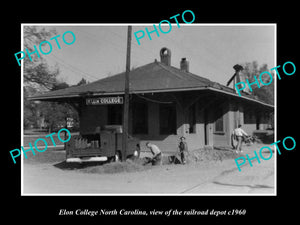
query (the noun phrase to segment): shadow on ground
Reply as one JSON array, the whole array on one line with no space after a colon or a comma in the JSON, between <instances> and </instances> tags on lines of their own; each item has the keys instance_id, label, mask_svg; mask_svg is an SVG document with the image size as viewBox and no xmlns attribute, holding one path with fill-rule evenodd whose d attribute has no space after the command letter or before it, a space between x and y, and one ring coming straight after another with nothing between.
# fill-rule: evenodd
<instances>
[{"instance_id":1,"label":"shadow on ground","mask_svg":"<svg viewBox=\"0 0 300 225\"><path fill-rule=\"evenodd\" d=\"M74 162L69 162L63 161L53 165L55 167L63 170L67 170L82 169L93 166L99 166L104 164L104 162L84 162L80 163Z\"/></svg>"}]
</instances>

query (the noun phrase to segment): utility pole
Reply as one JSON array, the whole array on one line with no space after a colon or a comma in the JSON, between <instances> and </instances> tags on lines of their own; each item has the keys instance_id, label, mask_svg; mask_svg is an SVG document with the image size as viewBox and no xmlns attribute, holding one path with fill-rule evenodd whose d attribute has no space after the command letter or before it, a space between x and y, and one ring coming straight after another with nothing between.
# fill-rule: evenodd
<instances>
[{"instance_id":1,"label":"utility pole","mask_svg":"<svg viewBox=\"0 0 300 225\"><path fill-rule=\"evenodd\" d=\"M132 27L130 26L128 26L127 41L127 48L126 63L125 82L125 92L124 96L123 121L123 130L122 149L122 161L125 161L126 159L126 155L128 147L128 134L129 106L129 83L130 63L131 43L131 39Z\"/></svg>"}]
</instances>

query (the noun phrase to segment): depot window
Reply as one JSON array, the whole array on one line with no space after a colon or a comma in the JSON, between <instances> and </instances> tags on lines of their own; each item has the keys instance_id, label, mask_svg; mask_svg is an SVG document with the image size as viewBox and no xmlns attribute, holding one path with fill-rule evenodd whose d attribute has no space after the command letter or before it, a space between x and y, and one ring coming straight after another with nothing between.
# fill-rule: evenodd
<instances>
[{"instance_id":1,"label":"depot window","mask_svg":"<svg viewBox=\"0 0 300 225\"><path fill-rule=\"evenodd\" d=\"M133 134L148 134L148 110L147 103L134 103L133 106L132 110L133 116L132 122Z\"/></svg>"},{"instance_id":2,"label":"depot window","mask_svg":"<svg viewBox=\"0 0 300 225\"><path fill-rule=\"evenodd\" d=\"M160 130L160 134L164 135L167 134L176 134L176 106L172 104L160 104L159 107L159 118Z\"/></svg>"},{"instance_id":3,"label":"depot window","mask_svg":"<svg viewBox=\"0 0 300 225\"><path fill-rule=\"evenodd\" d=\"M108 105L108 124L111 125L122 125L122 114L123 108L122 110L122 105Z\"/></svg>"},{"instance_id":4,"label":"depot window","mask_svg":"<svg viewBox=\"0 0 300 225\"><path fill-rule=\"evenodd\" d=\"M217 133L222 133L226 132L224 130L224 122L223 109L221 107L217 107L215 110L214 116L215 115L214 132Z\"/></svg>"}]
</instances>

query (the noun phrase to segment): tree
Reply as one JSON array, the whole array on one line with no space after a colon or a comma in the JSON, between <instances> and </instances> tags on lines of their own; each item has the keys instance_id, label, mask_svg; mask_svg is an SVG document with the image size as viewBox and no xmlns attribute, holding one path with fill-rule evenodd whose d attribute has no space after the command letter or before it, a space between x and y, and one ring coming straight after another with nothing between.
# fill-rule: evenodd
<instances>
[{"instance_id":1,"label":"tree","mask_svg":"<svg viewBox=\"0 0 300 225\"><path fill-rule=\"evenodd\" d=\"M53 68L55 69L50 69L47 63L43 57L38 58L34 53L32 56L32 61L30 61L29 57L25 57L24 66L24 73L23 71L24 78L24 86L37 86L42 87L48 89L48 90L52 88L52 85L56 83L56 78L59 73L58 67ZM24 26L24 50L28 49L29 52L35 52L34 46L39 46L40 43L56 35L56 31L54 29L48 30L50 29L41 28L34 26Z\"/></svg>"},{"instance_id":2,"label":"tree","mask_svg":"<svg viewBox=\"0 0 300 225\"><path fill-rule=\"evenodd\" d=\"M86 80L87 79L82 78L77 84L77 86L79 86L84 85L88 83Z\"/></svg>"},{"instance_id":3,"label":"tree","mask_svg":"<svg viewBox=\"0 0 300 225\"><path fill-rule=\"evenodd\" d=\"M253 88L252 94L258 98L260 100L269 104L274 104L274 75L272 72L272 77L273 81L268 85L267 86L263 85L262 84L260 88L256 85L251 86L252 90ZM249 62L242 65L244 69L242 74L246 77L245 78L249 80L249 84L255 81L254 76L259 80L259 76L262 72L267 71L269 71L267 64L263 64L262 66L259 66L257 62L253 61L254 62ZM262 79L264 83L269 83L269 82L271 78L268 76L262 76Z\"/></svg>"},{"instance_id":4,"label":"tree","mask_svg":"<svg viewBox=\"0 0 300 225\"><path fill-rule=\"evenodd\" d=\"M56 76L60 73L58 67L51 68L43 57L38 58L36 54L32 54L32 61L27 57L24 58L24 120L24 128L35 127L40 127L42 120L47 126L49 132L62 127L67 127L68 119L72 119L75 124L79 121L77 111L69 104L61 102L32 102L27 99L27 97L45 91L52 91L62 89L69 87L67 83L58 81ZM56 35L56 31L53 29L47 29L35 26L24 26L24 49L28 49L29 52L35 52L34 46L38 46L43 41L47 40ZM88 83L84 78L77 84L80 85Z\"/></svg>"},{"instance_id":5,"label":"tree","mask_svg":"<svg viewBox=\"0 0 300 225\"><path fill-rule=\"evenodd\" d=\"M25 129L35 127L39 126L38 125L38 114L36 110L36 103L27 100L27 97L36 94L36 89L29 87L23 89L24 99L24 111L23 124Z\"/></svg>"},{"instance_id":6,"label":"tree","mask_svg":"<svg viewBox=\"0 0 300 225\"><path fill-rule=\"evenodd\" d=\"M40 116L42 116L47 124L48 130L50 134L53 130L58 129L63 127L67 128L68 118L72 118L74 122L78 121L78 116L77 112L72 106L67 103L61 102L43 102L39 104L38 109L41 113ZM53 91L70 87L67 83L63 82L62 83L58 83L54 84L52 89L50 90Z\"/></svg>"},{"instance_id":7,"label":"tree","mask_svg":"<svg viewBox=\"0 0 300 225\"><path fill-rule=\"evenodd\" d=\"M75 126L75 128L79 121L79 119L78 112L70 104L62 102L43 102L39 104L38 111L40 112L40 116L44 118L44 120L47 124L49 133L51 133L53 130L58 129L62 127L66 127L67 128L68 119L72 120ZM55 83L52 88L51 91L62 89L70 87L67 83L63 82L58 82L60 83ZM77 86L83 85L86 84L86 80L83 77L77 84Z\"/></svg>"},{"instance_id":8,"label":"tree","mask_svg":"<svg viewBox=\"0 0 300 225\"><path fill-rule=\"evenodd\" d=\"M24 128L37 127L41 118L40 116L40 112L37 108L37 104L28 100L28 97L38 93L46 90L50 90L56 82L56 78L59 73L59 68L55 67L51 70L47 63L43 57L37 58L33 53L32 58L33 61L30 61L29 56L24 58L23 82L24 104ZM53 29L51 30L34 26L24 26L24 52L27 48L29 52L35 51L34 46L38 46L43 41L48 39L56 34L56 31Z\"/></svg>"}]
</instances>

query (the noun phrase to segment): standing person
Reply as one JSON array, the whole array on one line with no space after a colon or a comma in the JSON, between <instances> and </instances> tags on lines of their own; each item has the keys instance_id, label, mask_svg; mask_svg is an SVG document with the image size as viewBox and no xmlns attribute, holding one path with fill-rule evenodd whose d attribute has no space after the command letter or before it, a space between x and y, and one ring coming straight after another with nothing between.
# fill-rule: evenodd
<instances>
[{"instance_id":1,"label":"standing person","mask_svg":"<svg viewBox=\"0 0 300 225\"><path fill-rule=\"evenodd\" d=\"M237 142L238 144L237 139L237 138L235 134L235 130L236 129L232 130L231 137L231 145L234 150L236 150L237 146Z\"/></svg>"},{"instance_id":2,"label":"standing person","mask_svg":"<svg viewBox=\"0 0 300 225\"><path fill-rule=\"evenodd\" d=\"M162 154L160 149L155 145L149 142L147 142L146 145L147 148L149 148L153 156L153 158L149 161L153 164L151 165L162 165Z\"/></svg>"},{"instance_id":3,"label":"standing person","mask_svg":"<svg viewBox=\"0 0 300 225\"><path fill-rule=\"evenodd\" d=\"M248 135L241 127L243 126L239 124L238 127L239 128L234 129L234 134L236 138L238 143L237 144L236 150L237 154L239 149L239 152L242 152L242 144L243 136L249 137L248 136Z\"/></svg>"},{"instance_id":4,"label":"standing person","mask_svg":"<svg viewBox=\"0 0 300 225\"><path fill-rule=\"evenodd\" d=\"M180 153L181 157L181 163L184 164L186 163L186 154L188 151L188 146L186 140L185 142L185 137L181 136L183 137L180 137L179 148Z\"/></svg>"}]
</instances>

